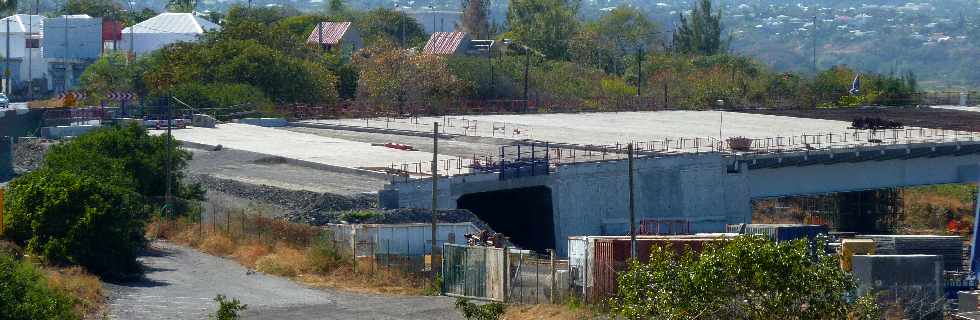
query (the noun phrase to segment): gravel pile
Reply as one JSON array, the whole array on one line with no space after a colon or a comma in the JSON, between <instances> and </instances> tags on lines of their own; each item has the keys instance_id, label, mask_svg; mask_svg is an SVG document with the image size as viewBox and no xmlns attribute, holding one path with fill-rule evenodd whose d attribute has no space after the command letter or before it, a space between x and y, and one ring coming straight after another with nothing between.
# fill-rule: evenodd
<instances>
[{"instance_id":1,"label":"gravel pile","mask_svg":"<svg viewBox=\"0 0 980 320\"><path fill-rule=\"evenodd\" d=\"M47 151L53 143L34 138L21 138L13 145L14 170L21 174L35 170L39 168Z\"/></svg>"},{"instance_id":2,"label":"gravel pile","mask_svg":"<svg viewBox=\"0 0 980 320\"><path fill-rule=\"evenodd\" d=\"M286 189L264 185L251 184L233 180L217 178L209 175L194 175L187 178L190 183L200 183L205 189L218 191L241 198L272 205L282 208L290 212L290 216L297 215L301 212L334 211L355 210L373 208L377 207L377 196L369 194L358 195L351 197L333 194Z\"/></svg>"},{"instance_id":3,"label":"gravel pile","mask_svg":"<svg viewBox=\"0 0 980 320\"><path fill-rule=\"evenodd\" d=\"M431 211L427 209L391 209L389 210L372 210L374 215L355 221L347 221L349 217L348 211L329 211L325 210L296 212L288 215L287 219L293 222L297 222L306 223L312 225L323 225L333 223L345 223L352 222L368 224L393 224L416 223L431 223ZM452 223L471 222L479 229L492 231L489 226L470 211L461 209L455 209L451 210L439 210L437 220L443 223Z\"/></svg>"},{"instance_id":4,"label":"gravel pile","mask_svg":"<svg viewBox=\"0 0 980 320\"><path fill-rule=\"evenodd\" d=\"M319 226L331 223L344 223L351 222L351 211L371 211L365 218L358 219L357 223L384 224L419 223L431 223L431 211L427 209L403 209L381 210L377 209L377 194L362 194L351 196L284 189L270 186L251 184L233 180L217 178L209 175L194 175L188 178L188 182L199 183L208 190L218 191L240 198L272 205L283 209L287 212L281 217L289 221ZM449 223L472 222L479 229L492 231L488 225L468 210L457 209L453 210L441 210L438 214L438 221Z\"/></svg>"}]
</instances>

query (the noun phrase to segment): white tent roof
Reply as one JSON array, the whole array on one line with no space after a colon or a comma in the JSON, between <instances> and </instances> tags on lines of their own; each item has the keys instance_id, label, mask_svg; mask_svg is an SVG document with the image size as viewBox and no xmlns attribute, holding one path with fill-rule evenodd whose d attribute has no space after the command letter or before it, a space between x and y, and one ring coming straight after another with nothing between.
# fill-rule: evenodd
<instances>
[{"instance_id":1,"label":"white tent roof","mask_svg":"<svg viewBox=\"0 0 980 320\"><path fill-rule=\"evenodd\" d=\"M169 33L192 34L200 34L204 32L220 28L220 26L190 13L173 13L165 12L130 27L123 29L122 33L126 33L130 32L130 28L133 28L132 32L137 33Z\"/></svg>"},{"instance_id":2,"label":"white tent roof","mask_svg":"<svg viewBox=\"0 0 980 320\"><path fill-rule=\"evenodd\" d=\"M7 24L6 20L10 20L10 33L27 33L29 29L33 33L40 34L42 30L42 22L44 17L37 15L17 14L0 19L0 33L6 32Z\"/></svg>"}]
</instances>

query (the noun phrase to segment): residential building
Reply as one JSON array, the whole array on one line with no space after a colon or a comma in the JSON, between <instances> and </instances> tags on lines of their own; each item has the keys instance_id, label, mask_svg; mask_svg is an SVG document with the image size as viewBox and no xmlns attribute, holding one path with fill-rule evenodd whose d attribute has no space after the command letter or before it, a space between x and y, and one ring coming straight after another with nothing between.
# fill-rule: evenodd
<instances>
[{"instance_id":1,"label":"residential building","mask_svg":"<svg viewBox=\"0 0 980 320\"><path fill-rule=\"evenodd\" d=\"M102 30L102 19L84 15L64 15L59 17L45 18L42 23L42 33L44 37L42 48L43 56L47 63L48 87L57 92L64 92L77 86L81 75L85 68L101 56L103 47Z\"/></svg>"},{"instance_id":2,"label":"residential building","mask_svg":"<svg viewBox=\"0 0 980 320\"><path fill-rule=\"evenodd\" d=\"M203 18L190 13L177 13L165 12L130 27L123 29L121 33L121 40L116 48L120 50L132 51L134 55L138 55L148 53L173 43L197 41L201 35L207 32L220 29L220 26Z\"/></svg>"},{"instance_id":3,"label":"residential building","mask_svg":"<svg viewBox=\"0 0 980 320\"><path fill-rule=\"evenodd\" d=\"M41 28L43 17L38 15L19 14L0 19L0 56L10 58L0 60L0 65L5 65L9 60L11 82L8 87L3 87L7 93L26 89L29 79L43 79L47 68L41 50L42 32Z\"/></svg>"},{"instance_id":4,"label":"residential building","mask_svg":"<svg viewBox=\"0 0 980 320\"><path fill-rule=\"evenodd\" d=\"M357 28L353 26L351 22L322 22L317 24L307 39L308 44L318 45L328 50L337 49L352 52L363 47L363 41Z\"/></svg>"},{"instance_id":5,"label":"residential building","mask_svg":"<svg viewBox=\"0 0 980 320\"><path fill-rule=\"evenodd\" d=\"M424 54L445 55L463 55L476 54L480 51L474 44L470 36L466 32L436 32L432 34L422 51Z\"/></svg>"}]
</instances>

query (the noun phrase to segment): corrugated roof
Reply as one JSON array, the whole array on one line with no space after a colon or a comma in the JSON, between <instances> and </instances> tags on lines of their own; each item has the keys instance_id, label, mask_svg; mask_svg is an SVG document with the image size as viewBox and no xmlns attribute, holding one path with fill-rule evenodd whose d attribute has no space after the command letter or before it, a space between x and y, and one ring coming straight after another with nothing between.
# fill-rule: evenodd
<instances>
[{"instance_id":1,"label":"corrugated roof","mask_svg":"<svg viewBox=\"0 0 980 320\"><path fill-rule=\"evenodd\" d=\"M352 23L350 22L320 22L314 29L308 38L307 43L335 45L338 44L351 27Z\"/></svg>"},{"instance_id":2,"label":"corrugated roof","mask_svg":"<svg viewBox=\"0 0 980 320\"><path fill-rule=\"evenodd\" d=\"M466 32L434 32L423 49L424 54L446 55L455 54L458 49L466 37Z\"/></svg>"},{"instance_id":3,"label":"corrugated roof","mask_svg":"<svg viewBox=\"0 0 980 320\"><path fill-rule=\"evenodd\" d=\"M6 32L6 20L10 20L10 32L15 33L27 33L30 26L31 32L37 34L41 33L41 27L44 17L37 15L17 14L0 19L0 32Z\"/></svg>"},{"instance_id":4,"label":"corrugated roof","mask_svg":"<svg viewBox=\"0 0 980 320\"><path fill-rule=\"evenodd\" d=\"M165 12L130 27L123 29L123 33L130 32L130 28L133 28L132 32L137 33L170 33L193 34L199 34L216 29L220 29L220 26L207 20L189 13L175 13Z\"/></svg>"}]
</instances>

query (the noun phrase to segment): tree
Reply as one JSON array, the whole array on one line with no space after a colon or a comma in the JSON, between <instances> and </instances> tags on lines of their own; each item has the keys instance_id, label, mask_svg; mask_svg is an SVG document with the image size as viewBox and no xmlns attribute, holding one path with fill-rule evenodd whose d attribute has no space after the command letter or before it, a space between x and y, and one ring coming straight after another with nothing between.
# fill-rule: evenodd
<instances>
[{"instance_id":1,"label":"tree","mask_svg":"<svg viewBox=\"0 0 980 320\"><path fill-rule=\"evenodd\" d=\"M812 245L806 240L775 243L761 237L743 236L721 245L707 247L700 255L691 252L678 256L672 248L654 247L648 262L631 261L629 270L618 277L619 295L611 300L612 310L627 319L845 319L851 317L859 319L878 319L879 315L872 296L868 296L852 301L847 297L856 287L854 280L840 268L837 257L822 251L822 244Z\"/></svg>"},{"instance_id":2,"label":"tree","mask_svg":"<svg viewBox=\"0 0 980 320\"><path fill-rule=\"evenodd\" d=\"M374 46L383 42L397 43L401 44L404 36L404 43L406 47L419 47L425 44L427 37L422 25L414 18L402 12L386 8L378 8L357 16L354 22L360 32L366 46Z\"/></svg>"},{"instance_id":3,"label":"tree","mask_svg":"<svg viewBox=\"0 0 980 320\"><path fill-rule=\"evenodd\" d=\"M395 114L405 114L407 104L418 105L427 105L431 108L438 108L461 96L467 96L473 89L473 85L456 77L449 69L444 57L414 53L400 49L389 43L363 50L355 57L354 63L360 71L358 79L358 97L383 111Z\"/></svg>"},{"instance_id":4,"label":"tree","mask_svg":"<svg viewBox=\"0 0 980 320\"><path fill-rule=\"evenodd\" d=\"M575 40L571 45L573 56L576 61L600 68L609 73L620 75L624 74L627 61L635 61L635 55L638 49L648 50L656 44L660 38L660 27L654 22L650 21L644 13L631 6L620 6L593 22L586 24L576 35Z\"/></svg>"},{"instance_id":5,"label":"tree","mask_svg":"<svg viewBox=\"0 0 980 320\"><path fill-rule=\"evenodd\" d=\"M169 0L167 5L167 9L172 12L180 12L184 13L193 12L197 5L197 0Z\"/></svg>"},{"instance_id":6,"label":"tree","mask_svg":"<svg viewBox=\"0 0 980 320\"><path fill-rule=\"evenodd\" d=\"M189 194L184 194L186 186L182 186L182 172L191 156L189 152L177 148L177 143L164 136L150 136L144 127L133 124L125 127L113 127L97 130L78 137L69 142L53 146L44 158L43 167L57 172L72 172L78 175L91 177L110 182L115 185L131 189L140 195L149 199L163 197L166 192L166 160L169 154L173 173L171 177L172 194L196 198L200 196L196 191ZM168 144L172 149L168 152Z\"/></svg>"},{"instance_id":7,"label":"tree","mask_svg":"<svg viewBox=\"0 0 980 320\"><path fill-rule=\"evenodd\" d=\"M701 0L698 5L693 8L689 16L679 15L680 21L680 25L673 35L673 40L675 48L678 52L686 54L714 55L727 50L727 45L721 41L721 35L722 28L721 21L722 15L720 10L714 15L712 15L712 4L711 0Z\"/></svg>"},{"instance_id":8,"label":"tree","mask_svg":"<svg viewBox=\"0 0 980 320\"><path fill-rule=\"evenodd\" d=\"M576 15L579 5L579 0L512 0L507 15L507 20L510 30L504 37L515 39L541 52L550 59L567 59L569 44L579 27Z\"/></svg>"},{"instance_id":9,"label":"tree","mask_svg":"<svg viewBox=\"0 0 980 320\"><path fill-rule=\"evenodd\" d=\"M84 71L80 78L81 86L84 90L88 92L92 101L97 101L106 99L106 94L115 91L133 91L134 87L134 81L137 76L134 69L128 62L125 54L116 52L105 54L88 67Z\"/></svg>"},{"instance_id":10,"label":"tree","mask_svg":"<svg viewBox=\"0 0 980 320\"><path fill-rule=\"evenodd\" d=\"M17 178L10 183L7 217L5 221L5 237L26 248L27 252L40 257L47 263L57 265L80 265L92 272L107 278L120 278L139 271L139 266L136 260L139 248L143 246L143 229L147 215L136 193L122 186L112 184L95 177L80 175L70 171L56 171L49 168L42 169Z\"/></svg>"},{"instance_id":11,"label":"tree","mask_svg":"<svg viewBox=\"0 0 980 320\"><path fill-rule=\"evenodd\" d=\"M16 0L2 0L4 1L0 1L0 11L2 11L6 13L9 13L16 12L18 5L18 1Z\"/></svg>"},{"instance_id":12,"label":"tree","mask_svg":"<svg viewBox=\"0 0 980 320\"><path fill-rule=\"evenodd\" d=\"M489 0L462 0L461 6L463 9L462 24L460 29L476 38L487 39L494 38L490 31L490 24L488 19L490 2Z\"/></svg>"}]
</instances>

